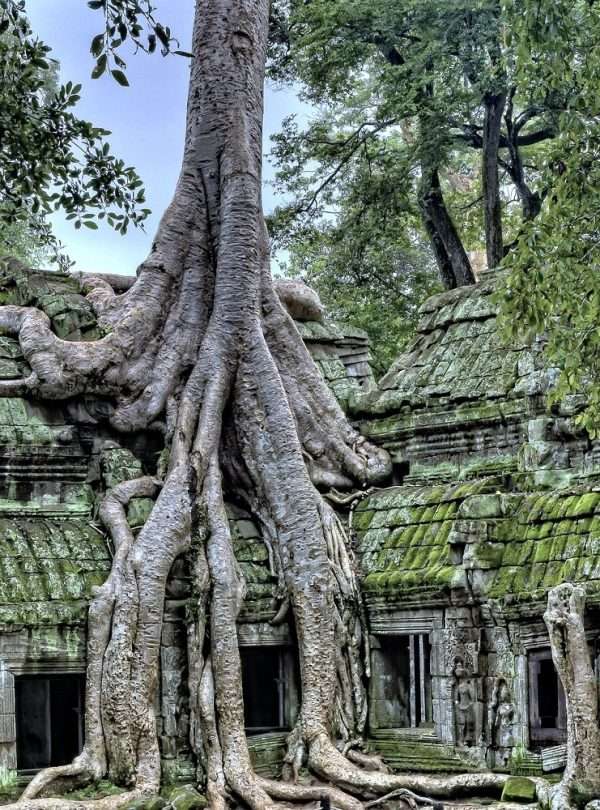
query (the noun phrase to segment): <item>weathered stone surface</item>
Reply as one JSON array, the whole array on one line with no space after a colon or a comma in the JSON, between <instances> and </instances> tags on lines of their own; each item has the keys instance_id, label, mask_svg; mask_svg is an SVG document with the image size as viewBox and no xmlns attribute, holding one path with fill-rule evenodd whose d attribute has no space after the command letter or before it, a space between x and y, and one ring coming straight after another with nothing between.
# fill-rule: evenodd
<instances>
[{"instance_id":1,"label":"weathered stone surface","mask_svg":"<svg viewBox=\"0 0 600 810\"><path fill-rule=\"evenodd\" d=\"M124 810L162 810L169 806L166 800L159 796L136 800L126 805Z\"/></svg>"},{"instance_id":2,"label":"weathered stone surface","mask_svg":"<svg viewBox=\"0 0 600 810\"><path fill-rule=\"evenodd\" d=\"M507 781L504 787L502 795L502 801L515 801L527 803L536 801L536 790L535 783L531 780L524 777L510 777Z\"/></svg>"},{"instance_id":3,"label":"weathered stone surface","mask_svg":"<svg viewBox=\"0 0 600 810\"><path fill-rule=\"evenodd\" d=\"M169 807L173 810L203 810L207 805L207 801L192 785L185 785L174 788L168 795L169 803Z\"/></svg>"}]
</instances>

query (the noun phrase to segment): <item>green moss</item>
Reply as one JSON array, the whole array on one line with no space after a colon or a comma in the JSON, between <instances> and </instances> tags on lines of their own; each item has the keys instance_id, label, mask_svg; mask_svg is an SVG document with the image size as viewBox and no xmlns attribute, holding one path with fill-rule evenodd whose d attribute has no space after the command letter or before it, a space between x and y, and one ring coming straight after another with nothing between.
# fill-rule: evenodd
<instances>
[{"instance_id":1,"label":"green moss","mask_svg":"<svg viewBox=\"0 0 600 810\"><path fill-rule=\"evenodd\" d=\"M453 747L437 743L426 743L415 740L404 740L393 731L377 731L369 742L369 749L380 754L388 764L405 772L438 773L459 773L479 770L480 766L467 756Z\"/></svg>"},{"instance_id":2,"label":"green moss","mask_svg":"<svg viewBox=\"0 0 600 810\"><path fill-rule=\"evenodd\" d=\"M534 782L522 776L511 776L504 785L501 800L507 802L514 801L522 803L528 803L536 801L536 788Z\"/></svg>"},{"instance_id":3,"label":"green moss","mask_svg":"<svg viewBox=\"0 0 600 810\"><path fill-rule=\"evenodd\" d=\"M203 810L208 804L206 798L202 795L191 785L181 785L173 788L168 795L170 810Z\"/></svg>"},{"instance_id":4,"label":"green moss","mask_svg":"<svg viewBox=\"0 0 600 810\"><path fill-rule=\"evenodd\" d=\"M154 505L154 500L150 498L135 498L130 501L127 511L127 516L128 524L134 528L143 526L149 517Z\"/></svg>"},{"instance_id":5,"label":"green moss","mask_svg":"<svg viewBox=\"0 0 600 810\"><path fill-rule=\"evenodd\" d=\"M152 797L135 800L126 805L125 806L124 810L162 810L168 806L168 802L160 796L156 796Z\"/></svg>"},{"instance_id":6,"label":"green moss","mask_svg":"<svg viewBox=\"0 0 600 810\"><path fill-rule=\"evenodd\" d=\"M84 788L71 791L65 794L65 798L69 800L76 800L80 801L101 799L110 796L119 795L124 792L123 788L117 786L106 780L99 781Z\"/></svg>"}]
</instances>

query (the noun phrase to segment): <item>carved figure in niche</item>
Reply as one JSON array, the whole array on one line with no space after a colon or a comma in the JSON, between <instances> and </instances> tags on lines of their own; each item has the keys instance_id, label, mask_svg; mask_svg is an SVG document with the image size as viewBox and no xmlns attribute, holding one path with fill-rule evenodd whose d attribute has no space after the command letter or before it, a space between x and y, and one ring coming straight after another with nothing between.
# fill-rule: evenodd
<instances>
[{"instance_id":1,"label":"carved figure in niche","mask_svg":"<svg viewBox=\"0 0 600 810\"><path fill-rule=\"evenodd\" d=\"M493 692L490 710L490 741L493 746L497 748L511 748L514 744L513 730L515 709L508 683L502 678L498 678Z\"/></svg>"},{"instance_id":2,"label":"carved figure in niche","mask_svg":"<svg viewBox=\"0 0 600 810\"><path fill-rule=\"evenodd\" d=\"M408 698L405 686L402 679L390 664L387 661L388 665L384 674L382 687L385 717L390 727L404 727L409 725L408 708Z\"/></svg>"},{"instance_id":3,"label":"carved figure in niche","mask_svg":"<svg viewBox=\"0 0 600 810\"><path fill-rule=\"evenodd\" d=\"M372 682L371 720L375 728L397 728L409 726L409 702L407 688L402 675L398 670L396 657L386 654L381 649L373 648L373 671L377 673Z\"/></svg>"},{"instance_id":4,"label":"carved figure in niche","mask_svg":"<svg viewBox=\"0 0 600 810\"><path fill-rule=\"evenodd\" d=\"M476 714L476 694L472 679L461 657L456 657L454 663L453 674L454 678L453 693L453 702L457 744L463 746L471 746L475 744Z\"/></svg>"}]
</instances>

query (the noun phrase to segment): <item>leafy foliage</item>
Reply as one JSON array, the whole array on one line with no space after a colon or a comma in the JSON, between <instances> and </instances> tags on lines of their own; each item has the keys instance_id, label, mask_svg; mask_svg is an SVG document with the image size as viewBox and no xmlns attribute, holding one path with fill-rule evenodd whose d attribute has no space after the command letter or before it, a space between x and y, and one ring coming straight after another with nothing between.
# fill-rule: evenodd
<instances>
[{"instance_id":1,"label":"leafy foliage","mask_svg":"<svg viewBox=\"0 0 600 810\"><path fill-rule=\"evenodd\" d=\"M289 210L279 209L271 219L270 230L289 253L288 273L299 276L317 290L324 304L335 318L368 331L377 373L383 373L413 334L420 302L439 288L433 257L420 233L418 211L411 205L406 190L411 181L400 140L389 138L382 144L366 143L362 147L368 155L367 161L352 161L336 180L325 188L318 202L319 216L294 220L290 228ZM327 205L336 215L328 214Z\"/></svg>"},{"instance_id":2,"label":"leafy foliage","mask_svg":"<svg viewBox=\"0 0 600 810\"><path fill-rule=\"evenodd\" d=\"M304 233L304 238L293 247L286 270L289 275L301 278L318 292L330 315L335 319L368 332L376 377L384 373L412 336L416 326L419 303L430 294L440 289L429 251L420 244L399 246L394 238L382 228L378 229L377 236L362 243L346 237L344 224ZM352 237L364 235L357 233Z\"/></svg>"},{"instance_id":3,"label":"leafy foliage","mask_svg":"<svg viewBox=\"0 0 600 810\"><path fill-rule=\"evenodd\" d=\"M272 229L276 243L290 251L292 271L301 272L339 316L359 326L368 323L378 361L385 366L410 334L419 302L438 287L432 271L434 263L421 218L421 183L424 165L443 166L442 192L458 217L462 236L469 250L484 248L478 171L479 153L467 142L482 124L481 106L487 46L497 35L497 24L492 13L495 3L485 2L470 14L472 3L410 2L315 0L308 4L293 1L276 5L271 40L271 75L276 79L299 82L303 96L317 111L307 127L300 127L296 118L288 119L274 141L273 153L278 167L277 188L291 200L273 216ZM478 61L479 78L471 87L465 77L467 59Z\"/></svg>"},{"instance_id":4,"label":"leafy foliage","mask_svg":"<svg viewBox=\"0 0 600 810\"><path fill-rule=\"evenodd\" d=\"M104 30L94 37L91 44L91 52L97 63L92 73L92 78L99 78L108 70L117 83L123 86L129 86L125 71L127 65L119 51L122 45L128 41L132 43L135 50L142 50L148 53L154 53L158 47L164 56L171 52L184 56L192 56L186 52L172 49L179 44L168 26L164 26L155 16L156 8L152 0L89 0L87 4L92 10L100 11L104 16Z\"/></svg>"},{"instance_id":5,"label":"leafy foliage","mask_svg":"<svg viewBox=\"0 0 600 810\"><path fill-rule=\"evenodd\" d=\"M561 371L552 399L558 403L570 394L584 394L586 406L577 419L594 435L600 435L600 278L598 271L600 264L600 57L597 46L600 36L600 11L598 4L580 0L573 2L541 0L517 2L508 6L514 20L513 29L519 60L516 68L535 93L569 94L561 118L560 135L552 144L543 178L548 190L540 216L533 222L527 223L517 252L504 262L510 271L503 311L505 330L514 336L543 333L548 341L547 354Z\"/></svg>"},{"instance_id":6,"label":"leafy foliage","mask_svg":"<svg viewBox=\"0 0 600 810\"><path fill-rule=\"evenodd\" d=\"M130 224L140 227L151 211L144 207L145 195L142 182L134 169L112 154L106 137L111 133L77 117L73 111L79 99L81 87L70 82L57 87L52 80L56 64L50 57L50 48L34 36L26 17L24 0L0 0L0 228L26 228L42 243L51 247L60 259L60 247L54 239L47 221L47 214L62 209L77 228L98 229L98 221L105 219L116 231L125 234Z\"/></svg>"},{"instance_id":7,"label":"leafy foliage","mask_svg":"<svg viewBox=\"0 0 600 810\"><path fill-rule=\"evenodd\" d=\"M415 263L393 264L384 259L389 247L399 255L429 238L444 282L444 252L452 265L486 249L490 261L490 239L495 237L507 264L513 267L509 313L515 323L549 328L550 352L558 364L585 367L594 378L595 337L575 327L574 318L588 322L598 299L589 267L596 236L589 230L595 203L589 200L595 185L596 142L593 99L598 89L598 3L585 1L515 0L318 0L280 0L273 19L271 76L299 83L303 97L318 110L306 126L290 118L273 144L280 190L290 202L273 217L275 240L292 254L292 265L316 281L326 300L339 289L340 268L355 268L356 299L359 291L376 306L365 277L381 244L385 246L380 267L404 269L407 290L421 296L426 289L419 283L411 284ZM559 256L563 274L568 267L571 293L562 298L564 287L547 267ZM560 391L572 391L582 380L572 369L563 375ZM487 132L494 109L498 113L497 146L490 146ZM456 243L435 252L445 230L455 228ZM380 302L388 319L393 320L396 310L390 298ZM307 233L317 234L308 247L303 244ZM435 206L436 222L427 206ZM318 266L308 268L311 255ZM489 186L497 175L497 190Z\"/></svg>"}]
</instances>

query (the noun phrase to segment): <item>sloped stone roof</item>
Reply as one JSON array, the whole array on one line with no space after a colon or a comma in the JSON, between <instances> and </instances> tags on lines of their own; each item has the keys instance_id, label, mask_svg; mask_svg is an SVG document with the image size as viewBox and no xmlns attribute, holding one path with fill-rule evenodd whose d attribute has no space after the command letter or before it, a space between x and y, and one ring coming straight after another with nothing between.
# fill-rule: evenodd
<instances>
[{"instance_id":1,"label":"sloped stone roof","mask_svg":"<svg viewBox=\"0 0 600 810\"><path fill-rule=\"evenodd\" d=\"M446 599L451 588L464 585L464 571L453 562L452 546L448 542L461 503L468 497L493 488L493 480L456 485L390 488L375 493L361 502L355 512L352 523L357 536L357 554L360 564L363 588L366 594L380 595L384 593L398 601L414 601L416 595L420 600Z\"/></svg>"},{"instance_id":2,"label":"sloped stone roof","mask_svg":"<svg viewBox=\"0 0 600 810\"><path fill-rule=\"evenodd\" d=\"M566 580L586 586L590 603L600 603L600 492L580 487L557 491L521 493L500 491L501 479L488 478L458 485L391 488L371 495L357 507L353 521L366 598L384 596L391 601L423 604L449 600L451 590L467 592L470 597L498 600L505 606L545 603L548 589Z\"/></svg>"},{"instance_id":3,"label":"sloped stone roof","mask_svg":"<svg viewBox=\"0 0 600 810\"><path fill-rule=\"evenodd\" d=\"M376 416L406 410L415 411L482 401L491 404L496 400L521 399L547 390L553 373L545 368L541 344L506 344L497 328L498 305L494 297L502 284L503 273L486 274L480 283L432 296L421 307L417 333L407 350L394 363L380 383L376 392L355 398L353 411Z\"/></svg>"},{"instance_id":4,"label":"sloped stone roof","mask_svg":"<svg viewBox=\"0 0 600 810\"><path fill-rule=\"evenodd\" d=\"M563 491L541 492L507 498L506 516L491 528L490 551L494 554L495 548L501 547L500 563L492 575L486 589L487 596L512 601L544 601L549 589L562 582L577 582L585 585L589 597L594 601L600 600L600 492L579 488Z\"/></svg>"},{"instance_id":5,"label":"sloped stone roof","mask_svg":"<svg viewBox=\"0 0 600 810\"><path fill-rule=\"evenodd\" d=\"M87 606L93 586L103 584L110 569L110 554L104 533L90 524L89 518L12 517L0 517L0 623L14 625L35 625L49 623L77 623L85 620Z\"/></svg>"},{"instance_id":6,"label":"sloped stone roof","mask_svg":"<svg viewBox=\"0 0 600 810\"><path fill-rule=\"evenodd\" d=\"M411 460L411 481L461 479L517 470L519 465L518 452L527 439L527 422L533 413L544 413L545 395L554 380L554 371L545 366L542 341L507 345L498 330L496 292L501 288L503 273L484 275L481 283L433 296L424 303L416 335L405 353L398 358L375 391L355 393L350 402L350 412L358 421L361 432L372 440L385 446L397 457Z\"/></svg>"}]
</instances>

